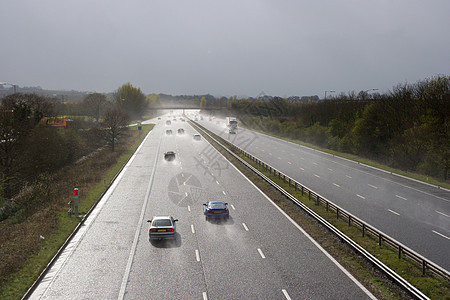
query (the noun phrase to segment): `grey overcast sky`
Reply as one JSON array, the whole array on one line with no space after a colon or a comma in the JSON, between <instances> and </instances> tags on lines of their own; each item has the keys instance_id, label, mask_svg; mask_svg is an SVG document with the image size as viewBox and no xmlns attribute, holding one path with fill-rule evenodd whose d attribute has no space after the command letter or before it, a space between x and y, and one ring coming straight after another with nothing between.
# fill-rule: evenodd
<instances>
[{"instance_id":1,"label":"grey overcast sky","mask_svg":"<svg viewBox=\"0 0 450 300\"><path fill-rule=\"evenodd\" d=\"M338 93L378 88L380 92L386 92L401 83L411 83L440 74L450 75L450 0L199 0L0 0L0 80L22 86L40 86L45 89L57 89L99 92L111 92L127 82L147 93L198 94L257 96L263 90L267 95L287 96L324 95L324 90L334 90Z\"/></svg>"}]
</instances>

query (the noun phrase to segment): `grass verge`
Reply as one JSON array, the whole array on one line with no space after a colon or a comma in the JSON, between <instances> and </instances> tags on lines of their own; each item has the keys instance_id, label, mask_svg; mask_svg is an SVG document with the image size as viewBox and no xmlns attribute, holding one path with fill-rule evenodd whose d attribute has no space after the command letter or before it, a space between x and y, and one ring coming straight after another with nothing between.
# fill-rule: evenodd
<instances>
[{"instance_id":1,"label":"grass verge","mask_svg":"<svg viewBox=\"0 0 450 300\"><path fill-rule=\"evenodd\" d=\"M237 167L307 232L327 251L356 278L379 299L400 299L409 298L408 294L390 280L383 274L336 237L306 213L246 167L206 136L204 137ZM401 276L432 299L450 299L450 282L427 271L423 276L421 268L418 264L408 259L398 259L398 254L396 250L386 245L378 246L376 239L367 233L363 238L360 229L354 226L348 226L348 222L337 218L334 212L329 211L323 206L318 206L305 195L276 176L266 171L261 167L242 155L236 153L241 157L302 202L360 245ZM223 140L209 131L207 132L219 140Z\"/></svg>"},{"instance_id":2,"label":"grass verge","mask_svg":"<svg viewBox=\"0 0 450 300\"><path fill-rule=\"evenodd\" d=\"M36 248L27 255L21 257L20 267L10 274L4 275L7 279L1 283L0 294L0 299L20 299L39 276L82 219L82 215L86 214L97 202L117 174L129 159L154 125L143 125L141 131L137 132L137 126L130 127L128 138L122 142L120 153L110 156L101 153L85 160L81 166L74 166L75 171L71 174L78 177L64 183L64 188L70 192L68 197L67 193L59 195L59 203L52 204L23 221L30 227L35 228L42 227L43 222L54 224L40 240ZM22 243L28 236L19 236L20 232L29 231L23 228L16 229L6 227L18 224L11 224L7 223L1 224L3 230L17 230L16 236L10 245L1 242L1 248L9 247L5 251L9 252L24 247ZM67 202L73 198L73 186L80 186L80 202L79 207L80 217L69 216ZM103 161L98 156L106 157ZM63 182L66 178L60 178ZM14 259L14 257L8 258L3 259Z\"/></svg>"}]
</instances>

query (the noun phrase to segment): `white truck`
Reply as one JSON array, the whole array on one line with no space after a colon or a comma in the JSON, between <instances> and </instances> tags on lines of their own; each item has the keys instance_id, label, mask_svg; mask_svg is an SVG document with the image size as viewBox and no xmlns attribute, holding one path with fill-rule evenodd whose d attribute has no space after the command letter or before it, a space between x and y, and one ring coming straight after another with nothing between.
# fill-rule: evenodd
<instances>
[{"instance_id":1,"label":"white truck","mask_svg":"<svg viewBox=\"0 0 450 300\"><path fill-rule=\"evenodd\" d=\"M226 117L226 124L228 128L230 134L235 134L237 130L237 118L235 117Z\"/></svg>"}]
</instances>

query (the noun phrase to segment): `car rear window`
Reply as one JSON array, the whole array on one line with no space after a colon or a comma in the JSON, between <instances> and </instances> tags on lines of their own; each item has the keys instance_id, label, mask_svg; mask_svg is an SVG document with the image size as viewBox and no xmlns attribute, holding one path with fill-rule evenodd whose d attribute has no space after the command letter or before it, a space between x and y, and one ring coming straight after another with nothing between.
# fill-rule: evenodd
<instances>
[{"instance_id":1,"label":"car rear window","mask_svg":"<svg viewBox=\"0 0 450 300\"><path fill-rule=\"evenodd\" d=\"M152 226L158 227L165 226L172 226L171 221L167 219L159 219L161 220L156 220L152 222Z\"/></svg>"},{"instance_id":2,"label":"car rear window","mask_svg":"<svg viewBox=\"0 0 450 300\"><path fill-rule=\"evenodd\" d=\"M226 206L222 203L211 203L209 206L210 208L215 209L224 209L225 207Z\"/></svg>"}]
</instances>

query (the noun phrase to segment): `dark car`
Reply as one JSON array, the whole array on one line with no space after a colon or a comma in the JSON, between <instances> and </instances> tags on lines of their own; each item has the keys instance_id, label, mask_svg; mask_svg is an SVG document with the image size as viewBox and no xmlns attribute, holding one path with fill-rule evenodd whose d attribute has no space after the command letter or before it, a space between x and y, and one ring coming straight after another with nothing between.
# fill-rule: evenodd
<instances>
[{"instance_id":1,"label":"dark car","mask_svg":"<svg viewBox=\"0 0 450 300\"><path fill-rule=\"evenodd\" d=\"M194 134L193 136L194 140L201 140L201 138L200 134Z\"/></svg>"},{"instance_id":2,"label":"dark car","mask_svg":"<svg viewBox=\"0 0 450 300\"><path fill-rule=\"evenodd\" d=\"M175 232L176 234L176 223L179 219L175 219L171 216L154 216L153 219L146 221L150 223L149 234L149 240L175 239L176 237Z\"/></svg>"},{"instance_id":3,"label":"dark car","mask_svg":"<svg viewBox=\"0 0 450 300\"><path fill-rule=\"evenodd\" d=\"M167 151L169 152L165 152L164 155L164 159L170 161L174 160L175 158L175 152L171 151Z\"/></svg>"},{"instance_id":4,"label":"dark car","mask_svg":"<svg viewBox=\"0 0 450 300\"><path fill-rule=\"evenodd\" d=\"M210 201L204 204L203 205L203 210L205 217L206 221L209 218L214 217L218 217L229 218L229 214L228 203L227 203L223 201Z\"/></svg>"},{"instance_id":5,"label":"dark car","mask_svg":"<svg viewBox=\"0 0 450 300\"><path fill-rule=\"evenodd\" d=\"M168 135L172 135L172 130L166 130L166 134Z\"/></svg>"},{"instance_id":6,"label":"dark car","mask_svg":"<svg viewBox=\"0 0 450 300\"><path fill-rule=\"evenodd\" d=\"M171 121L169 120L167 120L166 123L166 125L171 125Z\"/></svg>"},{"instance_id":7,"label":"dark car","mask_svg":"<svg viewBox=\"0 0 450 300\"><path fill-rule=\"evenodd\" d=\"M184 130L185 129L182 128L178 129L178 134L184 134Z\"/></svg>"}]
</instances>

